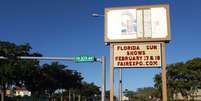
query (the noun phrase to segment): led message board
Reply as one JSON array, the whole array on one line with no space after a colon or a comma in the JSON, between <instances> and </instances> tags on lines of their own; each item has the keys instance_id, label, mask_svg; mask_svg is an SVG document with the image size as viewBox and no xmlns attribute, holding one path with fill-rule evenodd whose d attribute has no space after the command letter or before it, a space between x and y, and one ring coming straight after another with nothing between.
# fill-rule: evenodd
<instances>
[{"instance_id":1,"label":"led message board","mask_svg":"<svg viewBox=\"0 0 201 101\"><path fill-rule=\"evenodd\" d=\"M159 43L129 43L125 44L118 44L114 45L114 57L113 59L114 67L125 67L123 68L132 67L161 67L161 44Z\"/></svg>"}]
</instances>

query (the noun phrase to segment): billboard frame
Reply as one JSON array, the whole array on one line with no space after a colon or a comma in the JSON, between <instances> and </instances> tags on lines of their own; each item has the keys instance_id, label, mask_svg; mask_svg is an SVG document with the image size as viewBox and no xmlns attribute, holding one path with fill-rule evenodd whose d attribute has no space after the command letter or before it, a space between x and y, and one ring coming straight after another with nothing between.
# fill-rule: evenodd
<instances>
[{"instance_id":1,"label":"billboard frame","mask_svg":"<svg viewBox=\"0 0 201 101\"><path fill-rule=\"evenodd\" d=\"M119 7L105 8L105 12L104 16L105 14L104 19L105 19L104 24L105 22L104 27L104 42L109 43L116 42L114 43L125 42L163 42L168 43L171 39L170 23L170 15L169 4L159 4L155 5L151 5L135 6ZM108 17L108 12L112 10L119 10L134 9L140 9L144 10L142 9L158 8L159 7L164 7L166 10L167 27L167 36L164 38L146 38L142 37L144 38L128 39L109 39L108 36L108 20L107 15Z\"/></svg>"}]
</instances>

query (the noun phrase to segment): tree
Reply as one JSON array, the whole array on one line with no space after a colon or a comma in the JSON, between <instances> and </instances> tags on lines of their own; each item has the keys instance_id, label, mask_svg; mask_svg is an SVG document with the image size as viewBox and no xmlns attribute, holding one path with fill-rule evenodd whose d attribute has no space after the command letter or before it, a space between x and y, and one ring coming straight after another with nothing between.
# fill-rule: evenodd
<instances>
[{"instance_id":1,"label":"tree","mask_svg":"<svg viewBox=\"0 0 201 101\"><path fill-rule=\"evenodd\" d=\"M110 99L110 90L107 90L105 93L106 101L109 101ZM117 97L116 96L112 96L114 97L114 101L118 101Z\"/></svg>"},{"instance_id":2,"label":"tree","mask_svg":"<svg viewBox=\"0 0 201 101\"><path fill-rule=\"evenodd\" d=\"M4 98L5 95L5 90L11 86L15 84L18 85L23 85L24 83L24 76L22 72L24 72L25 68L28 68L36 65L39 63L36 61L29 62L27 61L20 61L16 58L19 56L23 56L40 55L37 53L33 53L29 50L31 50L31 46L28 44L16 45L16 44L4 41L0 41L0 56L3 56L9 58L5 60L0 60L0 85L1 89L4 93L3 92L4 96L1 97ZM22 67L22 63L23 65L24 67ZM30 69L25 69L28 70Z\"/></svg>"},{"instance_id":3,"label":"tree","mask_svg":"<svg viewBox=\"0 0 201 101\"><path fill-rule=\"evenodd\" d=\"M19 45L13 43L2 41L0 41L0 56L3 56L9 58L4 60L0 60L0 89L5 93L2 93L2 98L4 98L6 89L12 86L16 86L23 87L27 88L31 93L33 97L33 101L37 101L40 95L48 94L51 101L51 99L53 94L55 94L55 91L59 89L63 91L68 90L72 90L84 95L85 96L90 98L92 95L97 94L97 96L100 92L98 87L92 83L93 84L83 83L82 82L83 78L79 72L77 71L68 69L67 66L57 63L59 62L54 62L50 64L48 64L40 65L38 60L22 60L18 59L18 56L43 56L39 53L33 52L31 52L31 47L29 44L25 44ZM83 90L79 90L79 89L83 89ZM80 93L83 92L84 91L84 93Z\"/></svg>"},{"instance_id":4,"label":"tree","mask_svg":"<svg viewBox=\"0 0 201 101\"><path fill-rule=\"evenodd\" d=\"M162 81L161 74L156 74L154 78L154 82L155 82L154 86L156 89L156 93L155 91L156 95L154 95L158 98L162 98L162 92L161 94L162 90Z\"/></svg>"},{"instance_id":5,"label":"tree","mask_svg":"<svg viewBox=\"0 0 201 101\"><path fill-rule=\"evenodd\" d=\"M87 101L91 101L96 98L96 97L100 95L100 92L99 87L98 87L93 83L89 83L83 82L80 90L81 95L85 97L87 100Z\"/></svg>"},{"instance_id":6,"label":"tree","mask_svg":"<svg viewBox=\"0 0 201 101\"><path fill-rule=\"evenodd\" d=\"M183 94L182 95L185 99L186 101L188 98L189 95L190 97L193 93L197 92L197 90L201 88L201 58L195 58L193 59L188 61L184 63L182 62L177 63L168 65L167 68L167 76L168 92L170 100L173 100L173 96L178 94L179 93ZM161 90L161 75L156 75L154 79L155 79L155 87L159 89L157 90Z\"/></svg>"},{"instance_id":7,"label":"tree","mask_svg":"<svg viewBox=\"0 0 201 101\"><path fill-rule=\"evenodd\" d=\"M137 91L132 91L126 90L124 91L125 97L126 95L129 99L129 101L155 101L157 97L156 96L157 93L156 92L157 90L155 88L151 87L147 87L143 88L138 88Z\"/></svg>"},{"instance_id":8,"label":"tree","mask_svg":"<svg viewBox=\"0 0 201 101\"><path fill-rule=\"evenodd\" d=\"M47 94L48 94L49 98L50 101L52 100L52 97L56 90L60 89L61 91L66 90L73 89L77 89L81 86L81 82L83 78L79 72L72 70L66 68L68 67L62 64L57 63L59 62L54 62L50 64L44 64L41 69L42 79L41 83L40 81L40 86L43 91Z\"/></svg>"}]
</instances>

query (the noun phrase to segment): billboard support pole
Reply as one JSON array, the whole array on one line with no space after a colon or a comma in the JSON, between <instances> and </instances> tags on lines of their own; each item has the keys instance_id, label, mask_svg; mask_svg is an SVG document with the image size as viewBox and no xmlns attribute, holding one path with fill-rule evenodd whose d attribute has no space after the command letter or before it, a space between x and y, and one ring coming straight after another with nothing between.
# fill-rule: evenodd
<instances>
[{"instance_id":1,"label":"billboard support pole","mask_svg":"<svg viewBox=\"0 0 201 101\"><path fill-rule=\"evenodd\" d=\"M119 68L119 101L122 101L122 68Z\"/></svg>"},{"instance_id":2,"label":"billboard support pole","mask_svg":"<svg viewBox=\"0 0 201 101\"><path fill-rule=\"evenodd\" d=\"M113 60L114 52L113 54L114 49L114 45L112 43L110 46L110 101L114 101L114 71Z\"/></svg>"},{"instance_id":3,"label":"billboard support pole","mask_svg":"<svg viewBox=\"0 0 201 101\"><path fill-rule=\"evenodd\" d=\"M165 48L165 44L163 41L162 46L162 101L167 101L167 83L166 70L166 57Z\"/></svg>"}]
</instances>

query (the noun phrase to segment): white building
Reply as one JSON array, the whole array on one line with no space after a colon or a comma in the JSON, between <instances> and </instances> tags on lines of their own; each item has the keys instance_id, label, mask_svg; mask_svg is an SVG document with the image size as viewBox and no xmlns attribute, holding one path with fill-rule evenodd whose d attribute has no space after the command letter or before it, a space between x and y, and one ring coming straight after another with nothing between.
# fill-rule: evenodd
<instances>
[{"instance_id":1,"label":"white building","mask_svg":"<svg viewBox=\"0 0 201 101\"><path fill-rule=\"evenodd\" d=\"M187 98L188 100L201 101L201 89L200 89L196 92L195 92L189 96L187 96ZM179 94L174 94L174 96L173 96L175 100L184 100L185 99L182 95L181 93L177 93Z\"/></svg>"},{"instance_id":2,"label":"white building","mask_svg":"<svg viewBox=\"0 0 201 101\"><path fill-rule=\"evenodd\" d=\"M129 98L125 96L123 96L122 99L122 101L129 101Z\"/></svg>"},{"instance_id":3,"label":"white building","mask_svg":"<svg viewBox=\"0 0 201 101\"><path fill-rule=\"evenodd\" d=\"M27 96L31 96L31 92L29 91L24 87L20 88L21 87L16 87L16 89L14 95L17 96L22 96L20 97Z\"/></svg>"}]
</instances>

